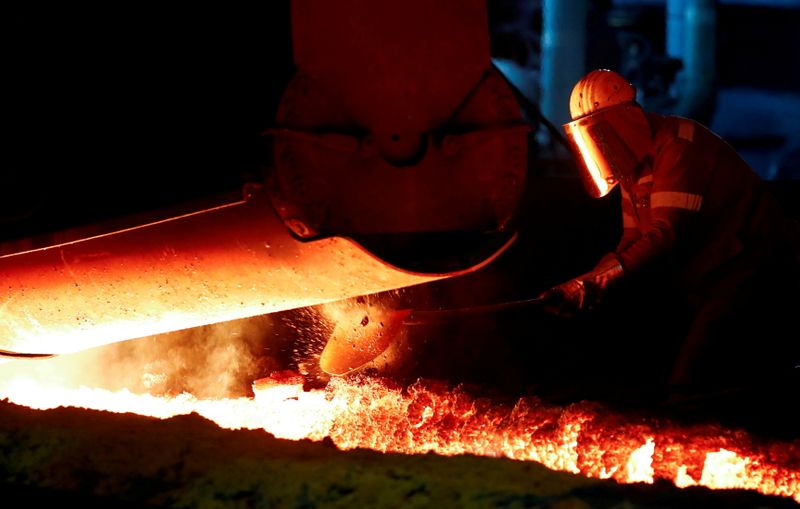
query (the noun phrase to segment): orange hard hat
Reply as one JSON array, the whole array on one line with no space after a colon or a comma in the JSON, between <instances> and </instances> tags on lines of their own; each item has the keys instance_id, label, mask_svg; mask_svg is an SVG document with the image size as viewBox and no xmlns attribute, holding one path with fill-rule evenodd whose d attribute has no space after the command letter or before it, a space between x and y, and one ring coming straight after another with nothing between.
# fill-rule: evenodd
<instances>
[{"instance_id":1,"label":"orange hard hat","mask_svg":"<svg viewBox=\"0 0 800 509\"><path fill-rule=\"evenodd\" d=\"M636 90L626 79L616 72L605 69L590 71L574 86L570 99L570 113L573 120L563 126L577 158L579 172L590 195L594 197L606 196L626 175L631 176L651 143L650 129L645 113L636 101Z\"/></svg>"},{"instance_id":2,"label":"orange hard hat","mask_svg":"<svg viewBox=\"0 0 800 509\"><path fill-rule=\"evenodd\" d=\"M613 71L606 69L598 69L590 72L577 82L572 91L570 98L570 113L573 121L609 107L635 101L636 95L635 87L628 82L624 77Z\"/></svg>"}]
</instances>

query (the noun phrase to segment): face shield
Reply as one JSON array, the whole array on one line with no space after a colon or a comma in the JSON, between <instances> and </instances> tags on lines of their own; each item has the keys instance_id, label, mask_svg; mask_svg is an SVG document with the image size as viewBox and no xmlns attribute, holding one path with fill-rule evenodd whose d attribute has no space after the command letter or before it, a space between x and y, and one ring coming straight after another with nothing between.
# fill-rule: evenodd
<instances>
[{"instance_id":1,"label":"face shield","mask_svg":"<svg viewBox=\"0 0 800 509\"><path fill-rule=\"evenodd\" d=\"M626 103L598 111L568 123L563 127L576 155L579 169L585 189L590 196L597 198L607 195L626 174L631 176L638 163L637 151L629 143L633 140L641 139L644 134L649 135L649 127L641 109L633 103Z\"/></svg>"}]
</instances>

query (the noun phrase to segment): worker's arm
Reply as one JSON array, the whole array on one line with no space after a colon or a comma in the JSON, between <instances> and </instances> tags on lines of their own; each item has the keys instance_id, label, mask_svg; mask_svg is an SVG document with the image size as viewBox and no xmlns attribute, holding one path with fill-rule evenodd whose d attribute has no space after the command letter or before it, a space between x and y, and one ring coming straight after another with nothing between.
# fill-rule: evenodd
<instances>
[{"instance_id":1,"label":"worker's arm","mask_svg":"<svg viewBox=\"0 0 800 509\"><path fill-rule=\"evenodd\" d=\"M653 175L651 192L642 194L647 199L634 205L629 196L623 193L623 235L615 252L606 254L592 270L567 282L545 291L542 296L550 303L549 309L557 314L568 316L592 307L600 302L607 290L626 275L637 272L668 254L681 242L683 233L690 227L702 205L703 197L710 168L697 167L693 153L700 148L692 146L690 139L673 137L656 145L659 149L654 158ZM635 226L636 207L650 207L650 227L642 232Z\"/></svg>"},{"instance_id":2,"label":"worker's arm","mask_svg":"<svg viewBox=\"0 0 800 509\"><path fill-rule=\"evenodd\" d=\"M614 254L623 252L641 237L641 233L636 220L636 214L628 192L620 185L621 195L621 205L622 235L618 244L614 251Z\"/></svg>"},{"instance_id":3,"label":"worker's arm","mask_svg":"<svg viewBox=\"0 0 800 509\"><path fill-rule=\"evenodd\" d=\"M683 235L697 218L697 213L701 210L711 168L702 167L692 162L698 160L693 154L702 148L693 146L690 140L678 137L657 145L658 150L654 156L652 189L648 201L637 203L636 207L650 207L650 227L637 238L626 246L622 246L616 253L625 272L634 273L668 255L683 239Z\"/></svg>"}]
</instances>

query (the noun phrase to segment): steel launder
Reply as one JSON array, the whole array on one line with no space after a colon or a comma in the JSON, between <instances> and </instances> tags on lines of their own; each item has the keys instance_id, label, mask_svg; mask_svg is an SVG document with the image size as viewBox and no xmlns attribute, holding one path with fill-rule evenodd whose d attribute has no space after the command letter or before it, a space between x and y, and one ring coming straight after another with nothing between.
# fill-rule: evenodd
<instances>
[{"instance_id":1,"label":"steel launder","mask_svg":"<svg viewBox=\"0 0 800 509\"><path fill-rule=\"evenodd\" d=\"M275 213L261 185L246 186L243 200L185 215L82 240L0 257L0 350L7 356L37 357L47 354L62 354L141 337L335 301L425 283L478 269L491 259L463 271L438 274L411 273L386 264L353 241L341 236L303 242L293 237Z\"/></svg>"}]
</instances>

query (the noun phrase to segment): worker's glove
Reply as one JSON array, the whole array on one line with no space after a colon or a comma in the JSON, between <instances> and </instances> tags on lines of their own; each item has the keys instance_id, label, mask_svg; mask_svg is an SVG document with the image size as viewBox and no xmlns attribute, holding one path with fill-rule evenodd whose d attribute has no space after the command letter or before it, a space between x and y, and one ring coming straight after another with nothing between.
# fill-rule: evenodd
<instances>
[{"instance_id":1,"label":"worker's glove","mask_svg":"<svg viewBox=\"0 0 800 509\"><path fill-rule=\"evenodd\" d=\"M618 258L611 252L600 260L592 271L547 290L540 295L544 303L545 311L559 316L570 317L594 308L601 302L608 289L623 276L624 272Z\"/></svg>"},{"instance_id":2,"label":"worker's glove","mask_svg":"<svg viewBox=\"0 0 800 509\"><path fill-rule=\"evenodd\" d=\"M576 278L544 291L539 297L543 299L543 309L548 313L564 317L571 317L587 308L587 288L582 280Z\"/></svg>"}]
</instances>

